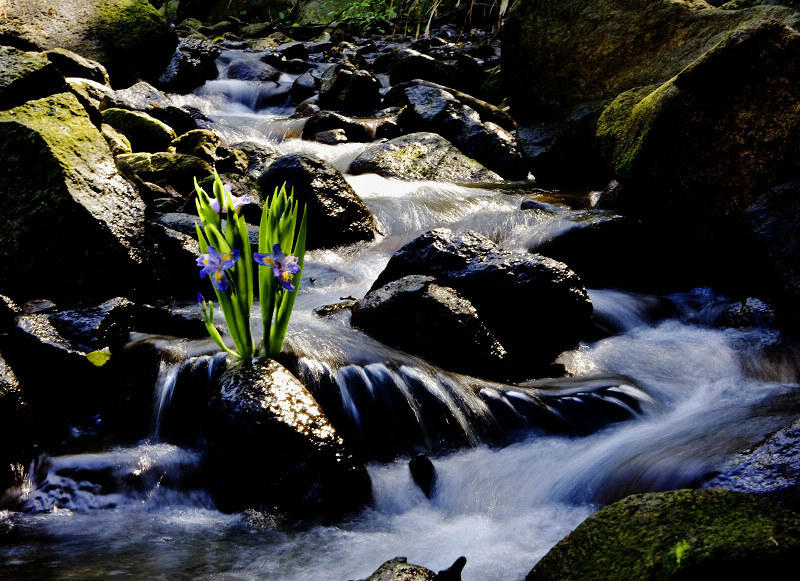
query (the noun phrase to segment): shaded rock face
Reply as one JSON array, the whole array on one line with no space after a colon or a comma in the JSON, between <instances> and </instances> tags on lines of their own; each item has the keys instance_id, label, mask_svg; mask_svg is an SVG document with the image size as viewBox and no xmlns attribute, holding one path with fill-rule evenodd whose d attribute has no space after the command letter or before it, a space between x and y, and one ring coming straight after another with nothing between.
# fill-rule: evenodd
<instances>
[{"instance_id":1,"label":"shaded rock face","mask_svg":"<svg viewBox=\"0 0 800 581\"><path fill-rule=\"evenodd\" d=\"M212 399L209 441L211 461L218 479L215 493L217 505L224 510L236 511L251 507L275 508L297 516L340 515L361 507L371 499L371 484L365 468L355 460L311 394L290 372L272 359L229 370L219 380L219 395Z\"/></svg>"},{"instance_id":2,"label":"shaded rock face","mask_svg":"<svg viewBox=\"0 0 800 581\"><path fill-rule=\"evenodd\" d=\"M472 93L479 87L483 79L484 74L481 68L473 58L465 54L451 55L453 58L438 59L409 48L399 50L392 56L389 68L390 80L392 84L396 84L409 81L413 79L422 79L436 82L446 86Z\"/></svg>"},{"instance_id":3,"label":"shaded rock face","mask_svg":"<svg viewBox=\"0 0 800 581\"><path fill-rule=\"evenodd\" d=\"M527 177L527 166L512 134L490 120L483 122L479 113L471 107L463 103L447 90L431 84L413 82L396 86L384 97L384 104L405 107L399 118L400 125L406 131L433 131L448 139L465 154L471 157L507 179L521 179Z\"/></svg>"},{"instance_id":4,"label":"shaded rock face","mask_svg":"<svg viewBox=\"0 0 800 581\"><path fill-rule=\"evenodd\" d=\"M179 192L188 193L194 191L193 182L194 178L200 179L213 173L213 169L208 162L196 156L177 153L159 152L154 154L148 153L119 154L116 159L120 171L140 186L144 182L155 184L161 186L169 185Z\"/></svg>"},{"instance_id":5,"label":"shaded rock face","mask_svg":"<svg viewBox=\"0 0 800 581\"><path fill-rule=\"evenodd\" d=\"M411 275L389 283L368 293L353 309L352 324L385 343L419 355L448 369L486 376L498 375L505 367L506 351L489 329L482 323L474 306L453 289L435 284L433 277Z\"/></svg>"},{"instance_id":6,"label":"shaded rock face","mask_svg":"<svg viewBox=\"0 0 800 581\"><path fill-rule=\"evenodd\" d=\"M176 137L175 132L166 124L142 112L113 108L102 111L103 122L108 124L123 134L129 141L134 152L153 152L165 151Z\"/></svg>"},{"instance_id":7,"label":"shaded rock face","mask_svg":"<svg viewBox=\"0 0 800 581\"><path fill-rule=\"evenodd\" d=\"M122 286L127 293L143 256L142 241L145 206L133 187L119 175L107 143L73 95L65 93L34 101L0 114L0 157L15 171L3 172L0 182L4 219L0 227L0 277L8 289L17 289L23 294L36 288L49 288L56 294L74 294L79 288L91 297Z\"/></svg>"},{"instance_id":8,"label":"shaded rock face","mask_svg":"<svg viewBox=\"0 0 800 581\"><path fill-rule=\"evenodd\" d=\"M0 354L0 439L4 444L0 450L0 507L3 503L2 494L4 490L12 486L18 486L22 484L24 475L33 453L33 449L30 430L30 421L29 412L18 380L13 371Z\"/></svg>"},{"instance_id":9,"label":"shaded rock face","mask_svg":"<svg viewBox=\"0 0 800 581\"><path fill-rule=\"evenodd\" d=\"M303 129L302 138L312 140L319 132L341 129L349 142L368 142L373 140L375 132L367 123L330 111L319 111L310 116L306 122Z\"/></svg>"},{"instance_id":10,"label":"shaded rock face","mask_svg":"<svg viewBox=\"0 0 800 581\"><path fill-rule=\"evenodd\" d=\"M743 580L761 577L781 578L800 564L800 515L750 495L720 490L679 490L630 496L607 507L590 517L546 554L527 576L527 581L579 579L611 580L628 579L651 580L704 579L711 578Z\"/></svg>"},{"instance_id":11,"label":"shaded rock face","mask_svg":"<svg viewBox=\"0 0 800 581\"><path fill-rule=\"evenodd\" d=\"M64 48L105 65L115 86L126 86L140 78L153 79L163 71L177 42L175 34L147 0L65 0L54 3L47 0L8 0L3 7L3 19L0 23L0 36L5 43L25 48L37 48L41 50Z\"/></svg>"},{"instance_id":12,"label":"shaded rock face","mask_svg":"<svg viewBox=\"0 0 800 581\"><path fill-rule=\"evenodd\" d=\"M46 52L47 59L55 65L55 66L64 77L77 77L91 80L106 86L110 86L110 78L105 68L102 64L83 57L71 51L61 48L56 48Z\"/></svg>"},{"instance_id":13,"label":"shaded rock face","mask_svg":"<svg viewBox=\"0 0 800 581\"><path fill-rule=\"evenodd\" d=\"M222 51L218 45L199 36L183 37L179 42L165 70L158 79L158 83L165 90L182 93L187 93L200 86L207 80L216 78L218 73L216 65L216 60Z\"/></svg>"},{"instance_id":14,"label":"shaded rock face","mask_svg":"<svg viewBox=\"0 0 800 581\"><path fill-rule=\"evenodd\" d=\"M58 311L50 317L51 322L61 335L69 340L80 349L87 351L112 346L120 346L126 342L133 327L135 312L135 303L123 297L117 297L90 308Z\"/></svg>"},{"instance_id":15,"label":"shaded rock face","mask_svg":"<svg viewBox=\"0 0 800 581\"><path fill-rule=\"evenodd\" d=\"M396 252L371 288L371 292L394 280L413 274L432 276L439 285L451 287L473 304L482 322L492 331L512 358L535 374L563 350L574 347L588 327L592 311L591 303L579 277L564 264L538 255L515 255L496 246L492 241L477 233L454 234L446 229L438 229L426 233L410 242Z\"/></svg>"},{"instance_id":16,"label":"shaded rock face","mask_svg":"<svg viewBox=\"0 0 800 581\"><path fill-rule=\"evenodd\" d=\"M175 130L178 135L198 128L197 123L190 112L178 106L165 94L146 82L141 81L130 87L102 96L100 103L100 109L117 108L143 112L161 121Z\"/></svg>"},{"instance_id":17,"label":"shaded rock face","mask_svg":"<svg viewBox=\"0 0 800 581\"><path fill-rule=\"evenodd\" d=\"M409 135L398 137L387 142L371 145L355 158L348 171L353 174L375 173L382 176L406 180L422 180L464 183L479 182L500 182L502 178L472 159L465 156L445 138L433 133L415 133Z\"/></svg>"},{"instance_id":18,"label":"shaded rock face","mask_svg":"<svg viewBox=\"0 0 800 581\"><path fill-rule=\"evenodd\" d=\"M296 199L302 204L306 204L308 215L308 248L329 248L360 241L374 240L376 226L373 216L363 202L335 168L325 161L302 154L291 154L277 158L257 180L264 199L268 199L276 188L280 188L285 182L287 191L294 189Z\"/></svg>"},{"instance_id":19,"label":"shaded rock face","mask_svg":"<svg viewBox=\"0 0 800 581\"><path fill-rule=\"evenodd\" d=\"M356 113L368 113L374 111L380 102L380 84L376 77L367 71L355 67L346 63L342 63L329 67L320 78L319 99L320 106L342 111Z\"/></svg>"},{"instance_id":20,"label":"shaded rock face","mask_svg":"<svg viewBox=\"0 0 800 581\"><path fill-rule=\"evenodd\" d=\"M13 47L5 46L0 46L0 108L10 108L21 104L29 100L44 97L67 90L67 86L63 76L47 57L40 53L23 51Z\"/></svg>"},{"instance_id":21,"label":"shaded rock face","mask_svg":"<svg viewBox=\"0 0 800 581\"><path fill-rule=\"evenodd\" d=\"M764 23L731 35L672 79L640 99L638 94L620 96L598 121L598 134L614 143L611 165L619 180L626 184L628 195L619 200L619 205L650 213L691 208L692 213L704 215L737 214L769 185L779 182L798 170L797 151L800 126L800 65L796 57L800 48L800 34L778 23Z\"/></svg>"},{"instance_id":22,"label":"shaded rock face","mask_svg":"<svg viewBox=\"0 0 800 581\"><path fill-rule=\"evenodd\" d=\"M662 83L680 71L738 27L761 21L777 20L796 24L799 15L790 8L761 6L745 10L725 11L712 8L703 0L658 0L654 1L600 0L588 6L580 0L541 0L534 2L515 2L505 22L503 29L502 67L505 83L510 91L516 117L520 119L567 110L582 102L609 99L633 87Z\"/></svg>"},{"instance_id":23,"label":"shaded rock face","mask_svg":"<svg viewBox=\"0 0 800 581\"><path fill-rule=\"evenodd\" d=\"M727 469L704 485L705 488L721 488L761 496L791 507L796 511L800 506L800 441L800 421L796 421L771 436L752 451L741 456Z\"/></svg>"}]
</instances>

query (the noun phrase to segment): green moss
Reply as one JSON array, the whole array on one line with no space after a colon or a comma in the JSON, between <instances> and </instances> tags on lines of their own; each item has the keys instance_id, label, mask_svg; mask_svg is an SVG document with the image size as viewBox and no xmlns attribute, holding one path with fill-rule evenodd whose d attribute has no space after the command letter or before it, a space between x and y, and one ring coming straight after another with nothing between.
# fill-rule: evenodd
<instances>
[{"instance_id":1,"label":"green moss","mask_svg":"<svg viewBox=\"0 0 800 581\"><path fill-rule=\"evenodd\" d=\"M795 569L800 563L800 515L749 495L722 490L680 491L634 495L608 506L589 518L552 549L528 575L527 581L614 580L657 581L679 579L747 579L752 574L757 578L777 573L783 565Z\"/></svg>"},{"instance_id":2,"label":"green moss","mask_svg":"<svg viewBox=\"0 0 800 581\"><path fill-rule=\"evenodd\" d=\"M595 134L602 157L608 164L614 164L615 154L620 143L634 108L639 102L656 89L657 85L650 85L645 87L639 87L625 92L616 97L603 111L598 120Z\"/></svg>"}]
</instances>

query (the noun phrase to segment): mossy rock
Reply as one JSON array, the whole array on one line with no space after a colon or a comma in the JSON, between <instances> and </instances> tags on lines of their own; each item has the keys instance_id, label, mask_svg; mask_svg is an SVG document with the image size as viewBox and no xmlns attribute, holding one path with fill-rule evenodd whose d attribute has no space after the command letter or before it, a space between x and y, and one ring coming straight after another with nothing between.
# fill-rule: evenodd
<instances>
[{"instance_id":1,"label":"mossy rock","mask_svg":"<svg viewBox=\"0 0 800 581\"><path fill-rule=\"evenodd\" d=\"M195 156L205 160L210 163L214 162L216 158L215 154L219 142L219 138L212 131L204 129L197 129L188 132L175 139L172 144L175 148L176 152Z\"/></svg>"},{"instance_id":2,"label":"mossy rock","mask_svg":"<svg viewBox=\"0 0 800 581\"><path fill-rule=\"evenodd\" d=\"M123 154L128 154L132 153L132 148L129 140L121 133L108 124L101 124L101 133L106 140L113 155L115 156Z\"/></svg>"},{"instance_id":3,"label":"mossy rock","mask_svg":"<svg viewBox=\"0 0 800 581\"><path fill-rule=\"evenodd\" d=\"M375 173L382 176L406 180L423 180L467 183L478 182L493 182L502 181L501 177L476 161L464 155L446 139L434 133L415 133L399 137L386 142L370 145L353 161L348 171L353 174Z\"/></svg>"},{"instance_id":4,"label":"mossy rock","mask_svg":"<svg viewBox=\"0 0 800 581\"><path fill-rule=\"evenodd\" d=\"M0 173L0 202L3 208L3 219L0 223L0 279L4 288L50 296L69 295L80 290L93 295L123 286L127 293L137 265L141 263L144 207L134 188L119 175L107 143L75 96L70 93L61 93L44 99L34 100L12 110L0 112L0 156L10 171Z\"/></svg>"},{"instance_id":5,"label":"mossy rock","mask_svg":"<svg viewBox=\"0 0 800 581\"><path fill-rule=\"evenodd\" d=\"M530 0L515 2L504 24L503 33L502 68L504 81L518 119L532 118L537 114L563 112L582 102L612 99L622 92L640 86L664 83L733 31L763 21L773 20L795 25L800 21L800 14L790 8L778 6L758 6L742 10L722 10L712 7L703 0L596 0L588 4L583 0Z\"/></svg>"},{"instance_id":6,"label":"mossy rock","mask_svg":"<svg viewBox=\"0 0 800 581\"><path fill-rule=\"evenodd\" d=\"M7 0L3 5L3 17L0 21L0 35L7 44L42 50L64 48L96 61L106 67L115 86L128 86L140 78L156 79L168 63L178 39L164 19L147 0L60 0L56 2L49 0Z\"/></svg>"},{"instance_id":7,"label":"mossy rock","mask_svg":"<svg viewBox=\"0 0 800 581\"><path fill-rule=\"evenodd\" d=\"M193 191L194 178L201 179L213 173L213 169L209 163L195 156L177 153L160 152L155 154L145 153L136 153L117 156L116 161L120 171L136 183L147 182L159 185L169 185L182 194Z\"/></svg>"},{"instance_id":8,"label":"mossy rock","mask_svg":"<svg viewBox=\"0 0 800 581\"><path fill-rule=\"evenodd\" d=\"M64 77L45 55L37 52L24 51L10 46L0 46L0 109L10 108L21 104L29 100L43 97L66 90L67 86Z\"/></svg>"},{"instance_id":9,"label":"mossy rock","mask_svg":"<svg viewBox=\"0 0 800 581\"><path fill-rule=\"evenodd\" d=\"M114 108L109 108L102 112L103 122L110 125L128 138L134 152L153 152L166 151L176 138L175 131L166 124L143 112Z\"/></svg>"},{"instance_id":10,"label":"mossy rock","mask_svg":"<svg viewBox=\"0 0 800 581\"><path fill-rule=\"evenodd\" d=\"M773 21L732 33L672 79L651 91L649 87L622 93L601 115L597 128L599 144L611 161L611 169L616 178L628 186L623 205L647 213L660 213L666 208L677 210L688 208L698 215L736 214L769 186L784 181L799 170L797 139L800 125L800 33Z\"/></svg>"},{"instance_id":11,"label":"mossy rock","mask_svg":"<svg viewBox=\"0 0 800 581\"><path fill-rule=\"evenodd\" d=\"M721 490L679 490L668 492L633 495L606 507L587 519L545 555L526 577L526 581L614 581L625 580L648 581L724 579L728 581L747 581L760 578L786 578L786 572L800 567L800 515L751 495Z\"/></svg>"}]
</instances>

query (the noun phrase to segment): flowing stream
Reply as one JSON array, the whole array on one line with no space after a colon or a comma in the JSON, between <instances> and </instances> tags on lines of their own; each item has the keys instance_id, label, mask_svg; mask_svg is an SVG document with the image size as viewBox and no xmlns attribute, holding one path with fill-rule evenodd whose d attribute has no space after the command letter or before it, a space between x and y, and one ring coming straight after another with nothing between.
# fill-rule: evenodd
<instances>
[{"instance_id":1,"label":"flowing stream","mask_svg":"<svg viewBox=\"0 0 800 581\"><path fill-rule=\"evenodd\" d=\"M411 482L407 457L368 465L375 497L374 506L342 523L288 531L258 512L228 515L217 511L192 474L199 454L159 440L161 418L183 364L200 365L189 356L211 352L208 341L173 347L164 361L154 393L153 438L137 446L51 459L36 467L36 489L30 493L30 508L51 510L32 514L0 513L0 579L238 580L289 579L354 579L366 577L384 561L399 555L435 570L445 568L461 555L468 557L463 579L521 579L547 550L601 505L634 492L694 486L726 466L733 454L782 426L797 409L797 372L778 332L765 328L714 328L706 313L725 300L706 288L670 297L675 315L667 319L652 317L652 304L662 299L605 289L590 290L597 318L615 333L561 355L560 361L576 380L529 383L516 389L444 372L419 359L387 347L350 328L346 310L322 319L312 309L349 297L362 298L395 250L418 234L435 227L478 231L509 250L520 252L601 213L588 202L539 194L531 182L502 189L394 180L368 175L345 177L376 216L382 235L374 243L308 253L304 280L287 341L312 387L331 390L366 451L376 457L397 451L369 450L370 429L376 429L374 416L388 409L365 405L366 393L407 415L414 447L430 450L438 477L430 500ZM238 80L213 81L183 101L204 110L226 143L248 140L275 143L283 152L308 152L327 159L343 172L364 144L330 146L296 139L303 123L287 119L286 107L255 111L259 87ZM610 422L586 435L552 433L534 429L518 431L501 444L486 435L503 432L492 410L497 401L519 416L532 392L544 400L555 416L573 417L577 408L601 401L624 413L623 422ZM428 399L451 420L450 446L434 446L442 438L426 419ZM533 197L543 203L539 210L521 211L520 202ZM210 373L216 358L200 355Z\"/></svg>"}]
</instances>

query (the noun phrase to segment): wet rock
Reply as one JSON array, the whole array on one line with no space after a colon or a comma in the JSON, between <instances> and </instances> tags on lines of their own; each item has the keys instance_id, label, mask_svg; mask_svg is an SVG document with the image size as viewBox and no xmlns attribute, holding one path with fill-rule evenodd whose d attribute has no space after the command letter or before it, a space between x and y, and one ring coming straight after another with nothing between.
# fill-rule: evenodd
<instances>
[{"instance_id":1,"label":"wet rock","mask_svg":"<svg viewBox=\"0 0 800 581\"><path fill-rule=\"evenodd\" d=\"M356 461L311 394L291 373L274 360L265 360L227 370L219 380L219 394L210 402L211 418L209 426L210 457L220 478L214 490L216 503L222 510L235 511L255 507L276 508L297 517L323 518L341 515L361 507L372 499L370 479L363 465Z\"/></svg>"},{"instance_id":2,"label":"wet rock","mask_svg":"<svg viewBox=\"0 0 800 581\"><path fill-rule=\"evenodd\" d=\"M58 311L50 317L50 321L60 334L78 348L84 351L89 351L111 346L116 347L122 346L128 339L129 333L133 330L135 311L135 304L125 297L116 297L93 307Z\"/></svg>"},{"instance_id":3,"label":"wet rock","mask_svg":"<svg viewBox=\"0 0 800 581\"><path fill-rule=\"evenodd\" d=\"M181 38L165 70L158 79L158 84L164 89L172 92L187 93L200 86L207 80L217 78L216 60L222 51L219 46L198 35Z\"/></svg>"},{"instance_id":4,"label":"wet rock","mask_svg":"<svg viewBox=\"0 0 800 581\"><path fill-rule=\"evenodd\" d=\"M348 171L353 174L375 173L382 176L406 180L422 180L464 183L479 182L500 182L502 178L472 159L465 156L445 138L433 133L415 133L399 137L386 142L373 144L368 147L354 159Z\"/></svg>"},{"instance_id":5,"label":"wet rock","mask_svg":"<svg viewBox=\"0 0 800 581\"><path fill-rule=\"evenodd\" d=\"M153 153L167 150L176 136L175 132L166 124L144 113L122 109L110 108L102 111L103 122L108 124L128 138L134 152L149 152Z\"/></svg>"},{"instance_id":6,"label":"wet rock","mask_svg":"<svg viewBox=\"0 0 800 581\"><path fill-rule=\"evenodd\" d=\"M776 20L792 24L797 22L798 14L790 8L760 6L744 10L728 11L717 10L698 0L661 0L633 5L623 0L602 0L593 4L589 10L578 0L568 0L546 8L534 3L519 3L510 10L503 27L502 71L517 119L529 119L549 113L562 113L581 103L613 98L629 89L666 81L681 71L730 33L762 21Z\"/></svg>"},{"instance_id":7,"label":"wet rock","mask_svg":"<svg viewBox=\"0 0 800 581\"><path fill-rule=\"evenodd\" d=\"M220 175L226 174L231 175L243 176L248 173L249 163L247 154L240 150L224 147L218 147L215 153L215 158L214 163L217 170Z\"/></svg>"},{"instance_id":8,"label":"wet rock","mask_svg":"<svg viewBox=\"0 0 800 581\"><path fill-rule=\"evenodd\" d=\"M474 306L456 291L451 288L435 284L433 277L415 275L404 277L372 290L353 308L352 325L363 330L384 343L421 356L447 369L482 376L500 376L506 367L507 353L500 341L482 321Z\"/></svg>"},{"instance_id":9,"label":"wet rock","mask_svg":"<svg viewBox=\"0 0 800 581\"><path fill-rule=\"evenodd\" d=\"M291 101L293 104L297 104L316 94L318 89L318 83L317 78L309 71L307 71L296 78L292 85L291 92Z\"/></svg>"},{"instance_id":10,"label":"wet rock","mask_svg":"<svg viewBox=\"0 0 800 581\"><path fill-rule=\"evenodd\" d=\"M346 143L348 140L344 130L342 129L335 129L331 130L318 132L314 137L314 140L320 143L335 145L341 143Z\"/></svg>"},{"instance_id":11,"label":"wet rock","mask_svg":"<svg viewBox=\"0 0 800 581\"><path fill-rule=\"evenodd\" d=\"M330 317L335 315L344 311L351 311L356 305L358 301L354 299L349 299L340 302L322 306L315 308L313 312L318 316L323 317Z\"/></svg>"},{"instance_id":12,"label":"wet rock","mask_svg":"<svg viewBox=\"0 0 800 581\"><path fill-rule=\"evenodd\" d=\"M106 141L72 94L65 93L27 103L10 111L0 112L0 155L14 171L4 172L0 180L0 192L4 193L4 218L0 227L0 275L6 287L29 292L44 288L51 289L57 295L85 292L87 296L95 296L124 287L128 293L142 259L142 246L144 205L132 186L119 175ZM68 259L54 260L67 252ZM52 280L62 281L54 286Z\"/></svg>"},{"instance_id":13,"label":"wet rock","mask_svg":"<svg viewBox=\"0 0 800 581\"><path fill-rule=\"evenodd\" d=\"M394 85L414 79L422 79L431 81L468 92L474 92L481 84L484 74L481 68L473 58L463 53L446 55L444 59L433 58L409 48L399 50L393 54L389 70L391 84Z\"/></svg>"},{"instance_id":14,"label":"wet rock","mask_svg":"<svg viewBox=\"0 0 800 581\"><path fill-rule=\"evenodd\" d=\"M527 165L512 134L490 121L483 122L477 111L462 103L446 90L420 83L410 83L393 89L387 96L383 103L404 106L398 122L406 132L417 131L433 131L448 139L466 155L473 158L507 179L524 179L528 172Z\"/></svg>"},{"instance_id":15,"label":"wet rock","mask_svg":"<svg viewBox=\"0 0 800 581\"><path fill-rule=\"evenodd\" d=\"M213 174L213 169L209 163L195 156L177 153L158 152L160 153L144 153L125 154L117 156L116 161L120 171L141 187L141 182L147 182L159 185L169 185L177 191L184 194L194 191L194 180Z\"/></svg>"},{"instance_id":16,"label":"wet rock","mask_svg":"<svg viewBox=\"0 0 800 581\"><path fill-rule=\"evenodd\" d=\"M257 180L272 162L281 155L278 149L271 145L265 143L245 142L239 142L231 145L231 148L242 152L246 155L248 163L247 174L251 180Z\"/></svg>"},{"instance_id":17,"label":"wet rock","mask_svg":"<svg viewBox=\"0 0 800 581\"><path fill-rule=\"evenodd\" d=\"M382 564L372 575L361 581L435 581L436 575L433 571L420 566L408 563L406 557L397 557Z\"/></svg>"},{"instance_id":18,"label":"wet rock","mask_svg":"<svg viewBox=\"0 0 800 581\"><path fill-rule=\"evenodd\" d=\"M303 139L314 139L318 132L340 129L343 130L348 141L355 142L368 142L373 140L374 136L374 130L366 123L360 120L351 118L331 111L319 111L309 117L303 129L302 135Z\"/></svg>"},{"instance_id":19,"label":"wet rock","mask_svg":"<svg viewBox=\"0 0 800 581\"><path fill-rule=\"evenodd\" d=\"M15 319L22 312L20 308L13 299L5 295L0 295L0 336L11 331L15 327L16 323Z\"/></svg>"},{"instance_id":20,"label":"wet rock","mask_svg":"<svg viewBox=\"0 0 800 581\"><path fill-rule=\"evenodd\" d=\"M786 26L774 22L758 24L729 36L674 77L644 97L621 95L603 113L597 125L598 136L614 144L611 165L615 177L626 186L618 206L653 215L661 215L665 212L683 213L689 207L693 216L739 216L741 211L769 186L784 181L800 169L796 157L796 136L800 124L800 65L795 57L800 46L800 34Z\"/></svg>"},{"instance_id":21,"label":"wet rock","mask_svg":"<svg viewBox=\"0 0 800 581\"><path fill-rule=\"evenodd\" d=\"M33 455L33 445L30 427L31 421L27 404L24 399L23 393L16 375L0 353L0 440L4 443L0 451L0 507L4 506L3 491L10 487L22 485L28 466Z\"/></svg>"},{"instance_id":22,"label":"wet rock","mask_svg":"<svg viewBox=\"0 0 800 581\"><path fill-rule=\"evenodd\" d=\"M213 164L216 159L216 153L219 140L216 134L209 130L198 129L187 132L176 139L172 143L177 153L182 154L192 155Z\"/></svg>"},{"instance_id":23,"label":"wet rock","mask_svg":"<svg viewBox=\"0 0 800 581\"><path fill-rule=\"evenodd\" d=\"M101 98L100 109L117 108L143 112L163 122L175 130L178 135L199 127L193 115L189 110L176 106L172 100L165 94L146 82L142 81L126 89L116 91Z\"/></svg>"},{"instance_id":24,"label":"wet rock","mask_svg":"<svg viewBox=\"0 0 800 581\"><path fill-rule=\"evenodd\" d=\"M325 161L302 154L289 154L281 157L274 161L258 179L258 185L264 197L268 196L285 183L287 190L294 189L296 199L302 204L306 204L308 215L308 248L329 248L361 241L374 239L376 226L373 216L363 202L335 168Z\"/></svg>"},{"instance_id":25,"label":"wet rock","mask_svg":"<svg viewBox=\"0 0 800 581\"><path fill-rule=\"evenodd\" d=\"M64 48L103 64L108 71L115 86L126 86L140 79L153 79L163 71L177 42L176 36L151 4L145 0L67 0L56 3L45 0L12 0L4 5L3 19L0 23L0 35L7 44L26 47L37 47L41 50Z\"/></svg>"},{"instance_id":26,"label":"wet rock","mask_svg":"<svg viewBox=\"0 0 800 581\"><path fill-rule=\"evenodd\" d=\"M276 52L288 60L295 59L307 60L309 56L309 51L305 44L297 41L294 41L281 44L277 47Z\"/></svg>"},{"instance_id":27,"label":"wet rock","mask_svg":"<svg viewBox=\"0 0 800 581\"><path fill-rule=\"evenodd\" d=\"M142 303L135 306L135 330L144 333L194 339L202 339L209 336L199 310L190 311L183 309L164 307Z\"/></svg>"},{"instance_id":28,"label":"wet rock","mask_svg":"<svg viewBox=\"0 0 800 581\"><path fill-rule=\"evenodd\" d=\"M704 488L721 488L761 496L788 506L795 510L800 509L800 449L797 445L800 441L800 419L772 435L752 450L744 453L734 459L728 467L720 474L704 484Z\"/></svg>"},{"instance_id":29,"label":"wet rock","mask_svg":"<svg viewBox=\"0 0 800 581\"><path fill-rule=\"evenodd\" d=\"M435 467L428 456L422 454L418 454L409 461L409 468L413 480L424 493L426 497L430 498L435 485L436 477Z\"/></svg>"},{"instance_id":30,"label":"wet rock","mask_svg":"<svg viewBox=\"0 0 800 581\"><path fill-rule=\"evenodd\" d=\"M142 282L142 294L150 300L163 300L164 298L191 301L196 300L196 293L202 291L207 292L207 287L197 275L196 259L201 253L194 233L190 234L179 231L159 223L149 222L147 226L147 239L150 247L147 279Z\"/></svg>"},{"instance_id":31,"label":"wet rock","mask_svg":"<svg viewBox=\"0 0 800 581\"><path fill-rule=\"evenodd\" d=\"M520 256L497 247L492 241L474 232L455 234L446 229L437 229L426 233L408 243L394 254L384 270L373 285L370 292L404 276L415 274L434 277L437 284L453 288L474 306L480 319L494 334L513 359L523 367L535 368L547 364L563 350L574 347L588 328L592 306L581 280L564 264L539 255ZM509 319L509 308L514 314L513 320Z\"/></svg>"},{"instance_id":32,"label":"wet rock","mask_svg":"<svg viewBox=\"0 0 800 581\"><path fill-rule=\"evenodd\" d=\"M368 113L374 111L380 102L380 84L376 77L366 70L358 69L351 65L345 64L337 64L330 67L324 72L320 79L319 100L321 107L348 112L359 113Z\"/></svg>"},{"instance_id":33,"label":"wet rock","mask_svg":"<svg viewBox=\"0 0 800 581\"><path fill-rule=\"evenodd\" d=\"M621 579L703 579L711 575L721 578L743 580L759 576L779 577L800 564L800 518L797 514L750 495L720 490L680 490L630 496L607 507L590 517L546 554L525 578L529 581L576 579L616 580Z\"/></svg>"},{"instance_id":34,"label":"wet rock","mask_svg":"<svg viewBox=\"0 0 800 581\"><path fill-rule=\"evenodd\" d=\"M88 79L109 87L111 86L109 76L105 68L102 64L83 57L71 51L61 48L56 48L45 52L47 58L58 70L65 77L75 77Z\"/></svg>"},{"instance_id":35,"label":"wet rock","mask_svg":"<svg viewBox=\"0 0 800 581\"><path fill-rule=\"evenodd\" d=\"M67 86L63 76L44 54L33 52L28 52L9 46L0 46L0 108L5 109L20 105L29 100L38 98L65 91Z\"/></svg>"},{"instance_id":36,"label":"wet rock","mask_svg":"<svg viewBox=\"0 0 800 581\"><path fill-rule=\"evenodd\" d=\"M246 60L242 59L231 63L226 72L227 78L248 81L277 81L281 74L279 70L270 65L260 61L250 59Z\"/></svg>"}]
</instances>

